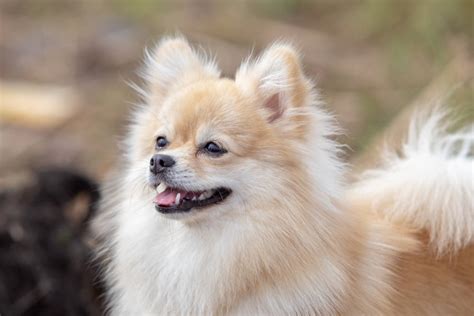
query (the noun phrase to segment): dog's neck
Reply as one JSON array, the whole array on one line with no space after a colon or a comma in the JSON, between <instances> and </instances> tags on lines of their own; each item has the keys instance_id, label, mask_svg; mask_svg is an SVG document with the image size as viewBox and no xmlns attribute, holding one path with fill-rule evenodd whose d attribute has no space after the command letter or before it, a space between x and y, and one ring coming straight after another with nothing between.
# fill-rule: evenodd
<instances>
[{"instance_id":1,"label":"dog's neck","mask_svg":"<svg viewBox=\"0 0 474 316\"><path fill-rule=\"evenodd\" d=\"M219 289L209 293L219 306L235 306L235 303L253 299L271 288L276 290L292 287L295 294L305 296L304 288L297 284L306 278L310 278L313 285L318 284L322 296L330 295L332 301L341 301L345 298L343 285L350 277L349 267L344 266L339 258L353 255L347 247L349 235L353 236L354 228L340 209L328 200L320 206L313 196L309 196L305 190L286 191L286 199L278 199L259 205L249 205L247 209L235 210L239 215L188 222L180 222L165 220L171 236L166 243L178 245L182 252L181 261L195 261L182 266L187 275L195 275L181 280L194 281L187 285L187 291L199 297L206 294L204 289ZM337 275L337 279L328 282L327 275ZM333 311L325 309L326 314Z\"/></svg>"}]
</instances>

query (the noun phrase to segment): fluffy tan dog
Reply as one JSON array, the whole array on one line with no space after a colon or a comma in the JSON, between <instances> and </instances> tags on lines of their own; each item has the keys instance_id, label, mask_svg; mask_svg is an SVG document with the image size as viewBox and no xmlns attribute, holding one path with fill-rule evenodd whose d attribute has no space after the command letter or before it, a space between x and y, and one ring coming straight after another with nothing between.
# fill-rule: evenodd
<instances>
[{"instance_id":1,"label":"fluffy tan dog","mask_svg":"<svg viewBox=\"0 0 474 316\"><path fill-rule=\"evenodd\" d=\"M474 189L472 152L474 137L472 128L452 134L445 133L445 115L439 112L414 118L402 154L388 153L385 166L367 172L363 179L350 185L345 181L346 165L339 159L340 146L330 137L339 131L336 122L323 108L310 80L303 73L298 54L290 45L279 43L272 45L257 59L244 62L233 80L222 78L215 63L193 50L184 38L166 38L147 56L146 73L147 88L142 92L145 104L136 110L124 148L125 159L105 189L101 215L96 221L95 229L103 243L101 254L107 258L106 279L110 289L109 302L111 315L474 315Z\"/></svg>"}]
</instances>

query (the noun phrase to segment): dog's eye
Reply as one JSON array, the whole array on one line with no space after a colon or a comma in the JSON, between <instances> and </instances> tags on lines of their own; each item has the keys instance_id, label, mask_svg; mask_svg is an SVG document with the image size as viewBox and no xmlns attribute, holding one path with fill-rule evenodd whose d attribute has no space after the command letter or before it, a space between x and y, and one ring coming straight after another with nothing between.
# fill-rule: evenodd
<instances>
[{"instance_id":1,"label":"dog's eye","mask_svg":"<svg viewBox=\"0 0 474 316\"><path fill-rule=\"evenodd\" d=\"M162 136L158 137L157 136L156 143L156 147L159 148L163 148L167 146L168 144L168 142L166 138Z\"/></svg>"},{"instance_id":2,"label":"dog's eye","mask_svg":"<svg viewBox=\"0 0 474 316\"><path fill-rule=\"evenodd\" d=\"M223 154L227 152L226 150L220 147L220 146L213 142L209 142L202 148L208 153L214 155L219 155Z\"/></svg>"}]
</instances>

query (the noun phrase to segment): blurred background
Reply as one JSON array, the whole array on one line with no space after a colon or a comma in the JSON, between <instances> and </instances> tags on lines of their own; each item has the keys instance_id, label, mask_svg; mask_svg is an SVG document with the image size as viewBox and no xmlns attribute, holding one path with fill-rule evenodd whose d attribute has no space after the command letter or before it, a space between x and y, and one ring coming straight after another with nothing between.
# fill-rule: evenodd
<instances>
[{"instance_id":1,"label":"blurred background","mask_svg":"<svg viewBox=\"0 0 474 316\"><path fill-rule=\"evenodd\" d=\"M90 250L94 244L87 231L87 223L94 212L98 194L97 187L117 161L118 143L125 130L129 108L139 99L126 82L141 82L137 72L141 64L144 48L157 42L162 35L179 32L215 54L226 76L232 76L240 61L252 51L258 52L271 42L280 39L290 40L303 51L306 74L315 79L330 110L334 112L346 131L341 140L350 146L346 156L359 169L371 159L363 151L378 142L382 131L389 129L400 139L399 130L410 109L443 96L446 103L455 105L461 121L474 119L473 87L474 0L289 0L223 1L201 0L178 1L164 0L0 0L0 315L100 315L102 287L97 278L96 265L90 263Z\"/></svg>"}]
</instances>

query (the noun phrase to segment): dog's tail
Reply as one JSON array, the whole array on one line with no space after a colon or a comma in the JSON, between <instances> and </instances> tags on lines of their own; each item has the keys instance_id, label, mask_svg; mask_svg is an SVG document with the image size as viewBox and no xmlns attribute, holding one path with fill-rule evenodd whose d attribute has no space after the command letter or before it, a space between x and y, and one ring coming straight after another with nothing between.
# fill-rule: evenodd
<instances>
[{"instance_id":1,"label":"dog's tail","mask_svg":"<svg viewBox=\"0 0 474 316\"><path fill-rule=\"evenodd\" d=\"M454 132L449 133L450 127L448 112L438 108L429 113L417 113L409 126L408 136L399 153L387 150L382 167L367 171L356 184L351 193L361 199L368 199L375 210L392 220L404 223L417 230L425 230L428 234L431 247L437 254L454 253L474 241L474 124Z\"/></svg>"}]
</instances>

